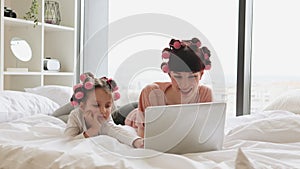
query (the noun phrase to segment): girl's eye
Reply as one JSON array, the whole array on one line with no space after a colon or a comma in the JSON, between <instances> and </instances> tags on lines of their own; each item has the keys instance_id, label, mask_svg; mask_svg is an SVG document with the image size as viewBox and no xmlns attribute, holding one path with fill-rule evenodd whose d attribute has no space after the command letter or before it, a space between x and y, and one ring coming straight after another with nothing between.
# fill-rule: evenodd
<instances>
[{"instance_id":1,"label":"girl's eye","mask_svg":"<svg viewBox=\"0 0 300 169\"><path fill-rule=\"evenodd\" d=\"M99 104L95 104L92 106L96 107L99 107Z\"/></svg>"}]
</instances>

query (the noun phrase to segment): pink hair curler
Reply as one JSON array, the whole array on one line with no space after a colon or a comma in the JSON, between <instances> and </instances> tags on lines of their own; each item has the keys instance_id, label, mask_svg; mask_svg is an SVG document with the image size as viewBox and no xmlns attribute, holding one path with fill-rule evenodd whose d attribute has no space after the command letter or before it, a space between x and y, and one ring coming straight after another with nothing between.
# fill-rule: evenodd
<instances>
[{"instance_id":1,"label":"pink hair curler","mask_svg":"<svg viewBox=\"0 0 300 169\"><path fill-rule=\"evenodd\" d=\"M83 73L83 74L80 75L80 81L83 82L86 80L87 76L87 75Z\"/></svg>"},{"instance_id":2,"label":"pink hair curler","mask_svg":"<svg viewBox=\"0 0 300 169\"><path fill-rule=\"evenodd\" d=\"M84 84L84 88L88 90L92 89L94 87L94 83L90 81L89 81Z\"/></svg>"},{"instance_id":3,"label":"pink hair curler","mask_svg":"<svg viewBox=\"0 0 300 169\"><path fill-rule=\"evenodd\" d=\"M71 105L75 107L76 106L78 105L78 102L76 101L71 101Z\"/></svg>"},{"instance_id":4,"label":"pink hair curler","mask_svg":"<svg viewBox=\"0 0 300 169\"><path fill-rule=\"evenodd\" d=\"M82 87L82 84L80 83L73 86L73 91L75 91L77 89Z\"/></svg>"},{"instance_id":5,"label":"pink hair curler","mask_svg":"<svg viewBox=\"0 0 300 169\"><path fill-rule=\"evenodd\" d=\"M84 94L84 93L80 91L75 94L75 98L78 99L78 100L83 98Z\"/></svg>"},{"instance_id":6,"label":"pink hair curler","mask_svg":"<svg viewBox=\"0 0 300 169\"><path fill-rule=\"evenodd\" d=\"M205 65L205 70L210 70L211 69L211 65Z\"/></svg>"},{"instance_id":7,"label":"pink hair curler","mask_svg":"<svg viewBox=\"0 0 300 169\"><path fill-rule=\"evenodd\" d=\"M199 40L196 44L196 45L198 48L201 47L201 42Z\"/></svg>"},{"instance_id":8,"label":"pink hair curler","mask_svg":"<svg viewBox=\"0 0 300 169\"><path fill-rule=\"evenodd\" d=\"M165 59L169 59L170 55L170 52L166 51L163 51L162 54L162 58Z\"/></svg>"},{"instance_id":9,"label":"pink hair curler","mask_svg":"<svg viewBox=\"0 0 300 169\"><path fill-rule=\"evenodd\" d=\"M205 60L209 59L209 55L206 53L204 53L204 58Z\"/></svg>"},{"instance_id":10,"label":"pink hair curler","mask_svg":"<svg viewBox=\"0 0 300 169\"><path fill-rule=\"evenodd\" d=\"M162 64L162 69L164 73L169 73L169 67L167 63L166 62L163 66Z\"/></svg>"},{"instance_id":11,"label":"pink hair curler","mask_svg":"<svg viewBox=\"0 0 300 169\"><path fill-rule=\"evenodd\" d=\"M112 91L114 92L118 90L119 89L118 86L115 86Z\"/></svg>"},{"instance_id":12,"label":"pink hair curler","mask_svg":"<svg viewBox=\"0 0 300 169\"><path fill-rule=\"evenodd\" d=\"M173 43L173 47L176 49L178 49L182 46L181 45L180 41L176 41Z\"/></svg>"},{"instance_id":13,"label":"pink hair curler","mask_svg":"<svg viewBox=\"0 0 300 169\"><path fill-rule=\"evenodd\" d=\"M119 92L114 92L113 95L114 102L115 101L117 100L120 99L120 93Z\"/></svg>"}]
</instances>

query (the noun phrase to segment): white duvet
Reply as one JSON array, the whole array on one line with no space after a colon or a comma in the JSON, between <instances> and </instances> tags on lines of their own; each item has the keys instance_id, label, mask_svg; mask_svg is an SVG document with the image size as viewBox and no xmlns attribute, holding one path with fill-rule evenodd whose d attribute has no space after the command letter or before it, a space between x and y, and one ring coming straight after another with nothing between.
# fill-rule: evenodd
<instances>
[{"instance_id":1,"label":"white duvet","mask_svg":"<svg viewBox=\"0 0 300 169\"><path fill-rule=\"evenodd\" d=\"M66 124L54 117L43 115L36 115L29 117L6 123L0 123L0 168L26 169L57 168L129 168L133 169L154 168L182 169L205 168L220 168L224 169L229 168L245 169L254 168L300 168L300 115L285 111L268 111L255 114L235 118L227 119L225 130L224 148L220 151L215 151L180 155L161 153L152 150L134 149L126 145L119 143L116 139L106 136L102 136L86 139L74 140L66 138L62 136Z\"/></svg>"}]
</instances>

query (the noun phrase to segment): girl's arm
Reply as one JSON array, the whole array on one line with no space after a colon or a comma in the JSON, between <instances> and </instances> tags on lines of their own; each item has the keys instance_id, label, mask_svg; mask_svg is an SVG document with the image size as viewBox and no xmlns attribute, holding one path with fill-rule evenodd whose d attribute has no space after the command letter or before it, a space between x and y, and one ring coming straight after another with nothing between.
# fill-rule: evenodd
<instances>
[{"instance_id":1,"label":"girl's arm","mask_svg":"<svg viewBox=\"0 0 300 169\"><path fill-rule=\"evenodd\" d=\"M78 138L84 138L83 131L83 127L81 123L79 118L79 114L76 110L76 109L72 111L69 116L64 134L66 136Z\"/></svg>"},{"instance_id":2,"label":"girl's arm","mask_svg":"<svg viewBox=\"0 0 300 169\"><path fill-rule=\"evenodd\" d=\"M102 125L100 124L105 122L105 120L98 121L100 120L97 119L97 115L93 115L93 112L91 111L86 111L88 112L84 112L84 119L87 126L88 127L84 134L86 138L87 137L91 137L99 135L99 130L100 130Z\"/></svg>"},{"instance_id":3,"label":"girl's arm","mask_svg":"<svg viewBox=\"0 0 300 169\"><path fill-rule=\"evenodd\" d=\"M74 137L75 139L79 139L91 137L98 135L99 135L99 130L101 126L95 125L92 127L87 128L89 129L84 129L84 121L80 111L78 110L80 109L75 109L70 113L64 134L65 136ZM94 119L90 117L90 113L86 113L85 116L86 120L87 118L89 122L92 121L92 123Z\"/></svg>"},{"instance_id":4,"label":"girl's arm","mask_svg":"<svg viewBox=\"0 0 300 169\"><path fill-rule=\"evenodd\" d=\"M138 136L137 135L135 131L132 127L127 126L115 125L113 121L111 120L108 121L102 125L101 132L101 134L105 134L109 136L113 137L120 141L120 142L128 145L134 147L139 148L143 147L143 139Z\"/></svg>"}]
</instances>

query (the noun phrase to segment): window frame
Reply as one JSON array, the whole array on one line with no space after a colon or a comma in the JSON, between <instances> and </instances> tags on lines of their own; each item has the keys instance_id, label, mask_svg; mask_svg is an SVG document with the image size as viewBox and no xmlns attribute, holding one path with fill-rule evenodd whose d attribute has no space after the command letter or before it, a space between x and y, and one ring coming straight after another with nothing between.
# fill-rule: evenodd
<instances>
[{"instance_id":1,"label":"window frame","mask_svg":"<svg viewBox=\"0 0 300 169\"><path fill-rule=\"evenodd\" d=\"M252 38L253 8L253 0L239 0L239 12L238 27L239 25L238 32L238 53L237 70L236 103L236 116L247 115L245 114L250 114L251 106L251 70Z\"/></svg>"}]
</instances>

